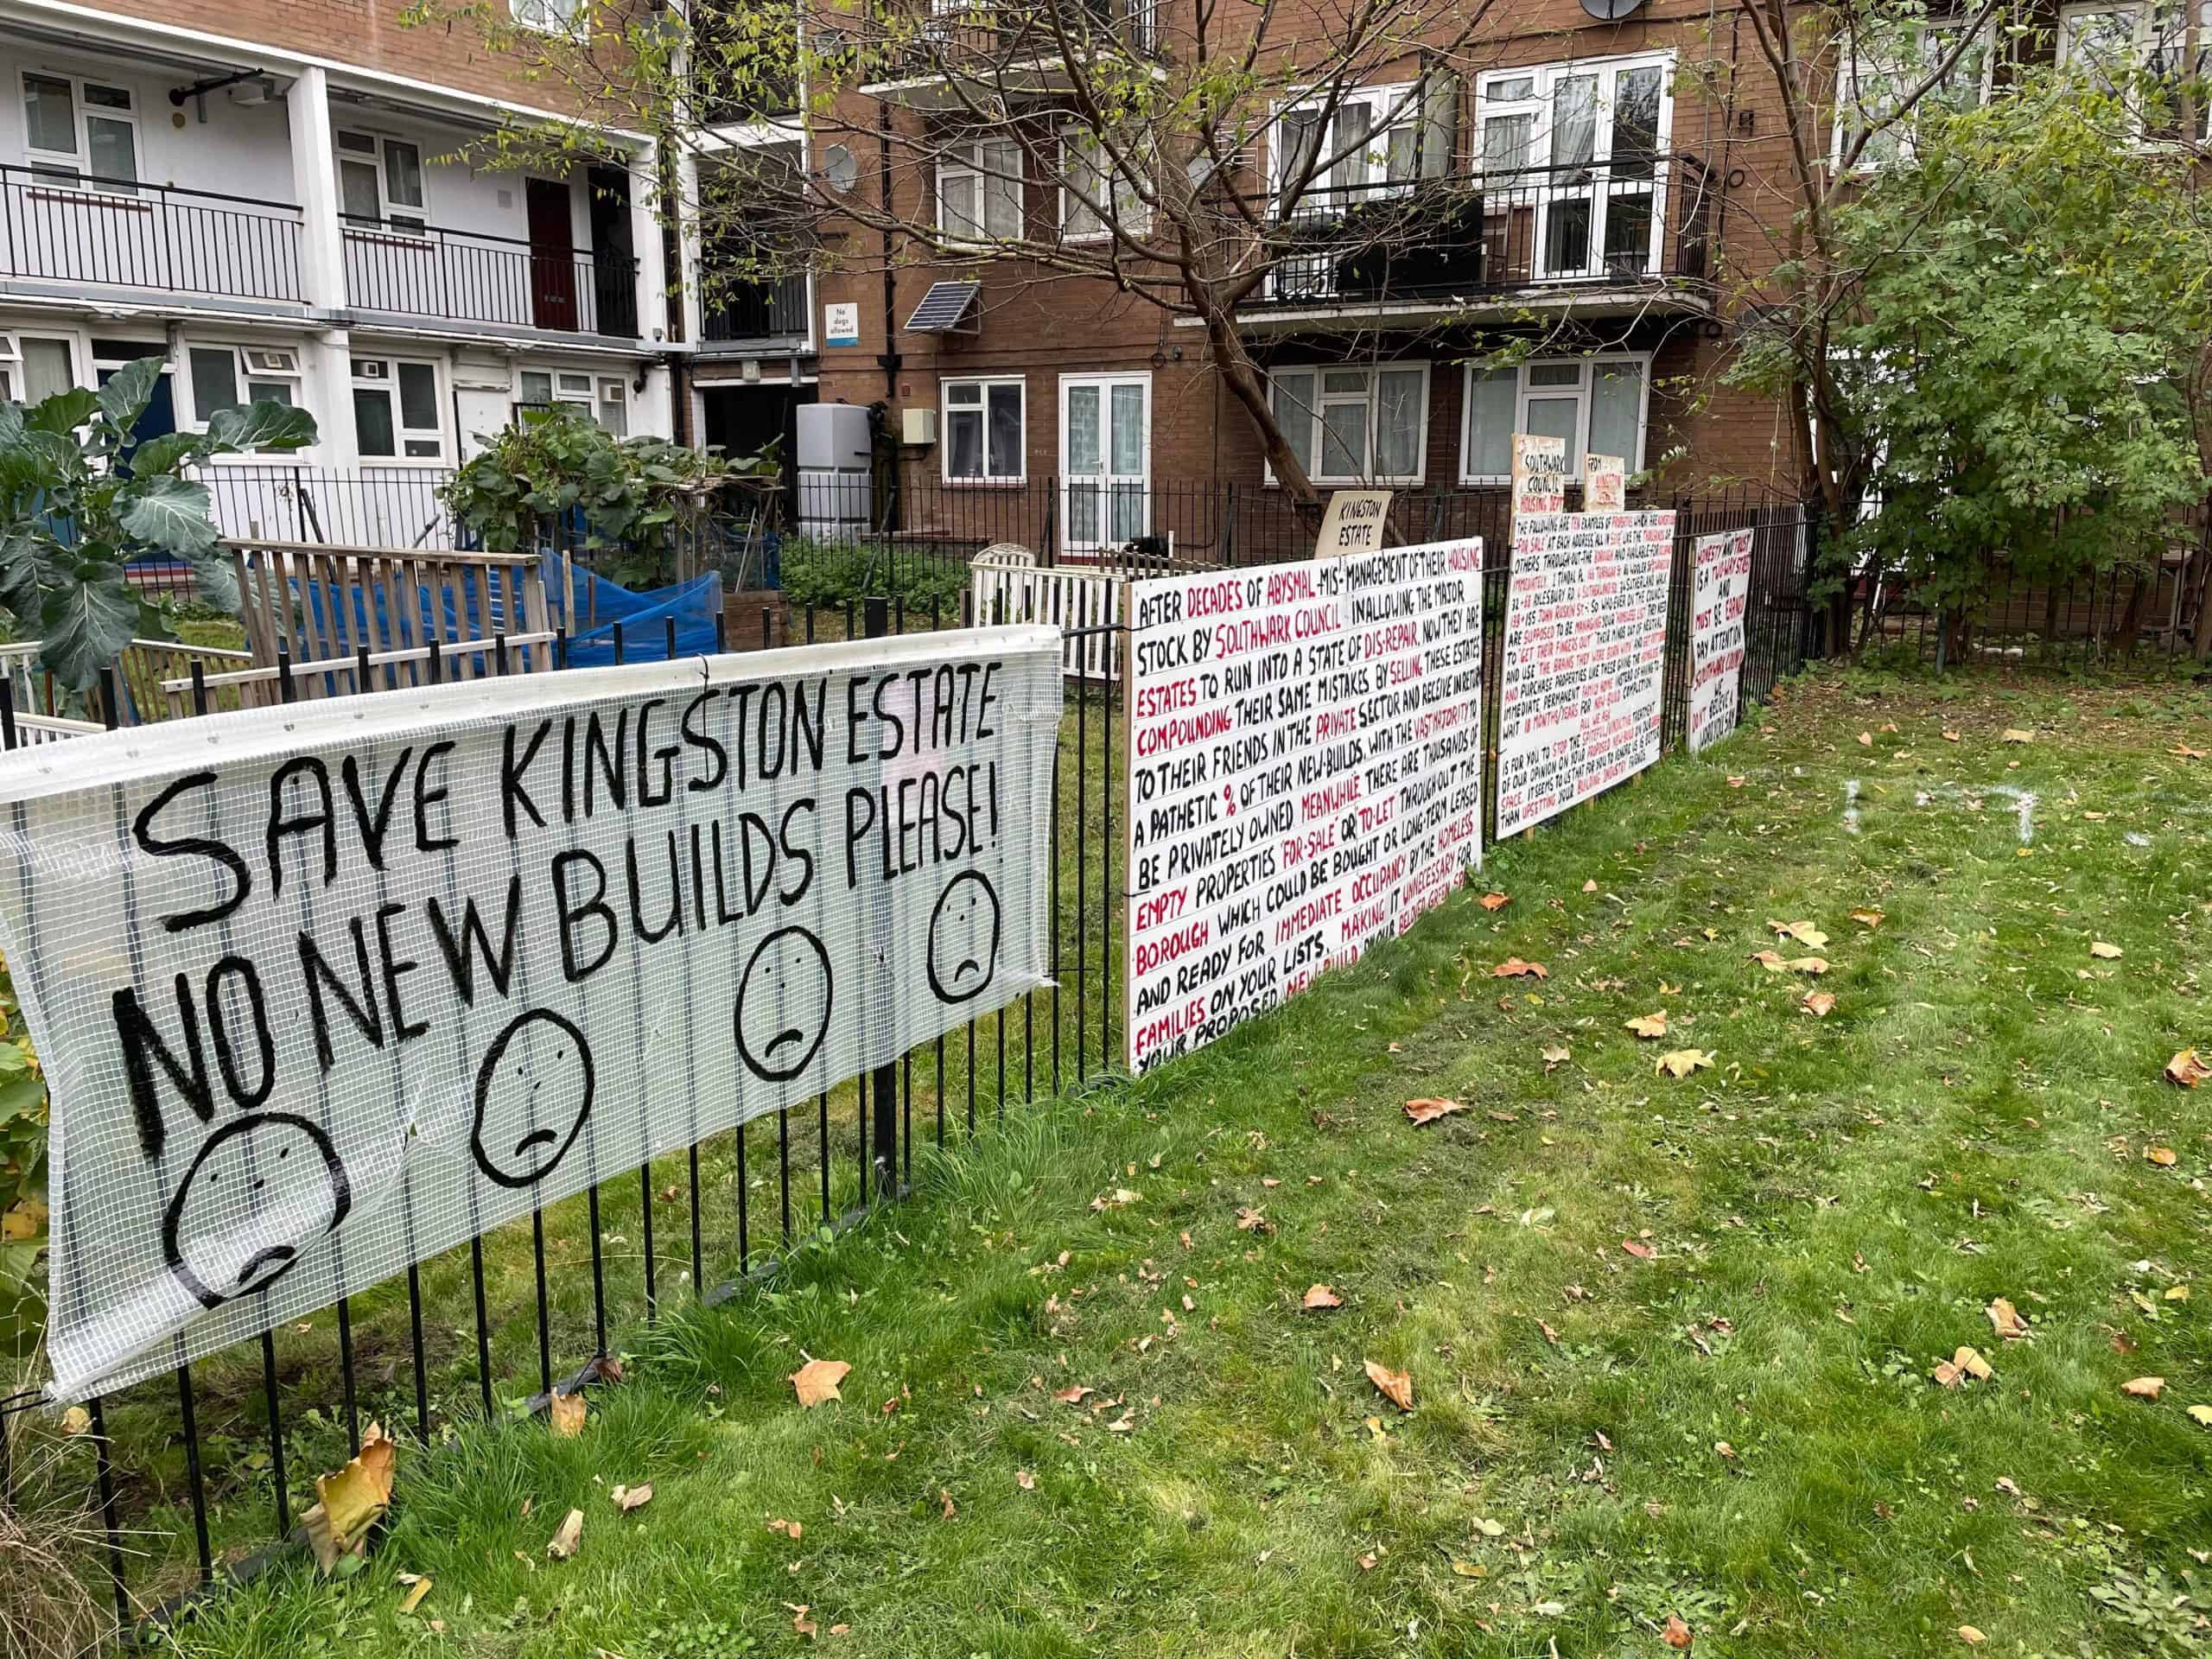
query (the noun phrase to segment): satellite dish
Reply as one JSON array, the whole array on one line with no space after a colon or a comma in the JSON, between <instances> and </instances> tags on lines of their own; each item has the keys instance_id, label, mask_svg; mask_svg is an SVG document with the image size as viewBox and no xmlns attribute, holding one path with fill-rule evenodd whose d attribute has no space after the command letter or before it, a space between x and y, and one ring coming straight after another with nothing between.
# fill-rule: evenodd
<instances>
[{"instance_id":1,"label":"satellite dish","mask_svg":"<svg viewBox=\"0 0 2212 1659\"><path fill-rule=\"evenodd\" d=\"M1638 10L1643 3L1643 0L1581 0L1583 10L1594 19L1605 22L1616 22L1626 19Z\"/></svg>"},{"instance_id":2,"label":"satellite dish","mask_svg":"<svg viewBox=\"0 0 2212 1659\"><path fill-rule=\"evenodd\" d=\"M849 149L843 145L830 145L822 154L821 175L830 186L841 194L849 193L855 186L858 177L858 165Z\"/></svg>"}]
</instances>

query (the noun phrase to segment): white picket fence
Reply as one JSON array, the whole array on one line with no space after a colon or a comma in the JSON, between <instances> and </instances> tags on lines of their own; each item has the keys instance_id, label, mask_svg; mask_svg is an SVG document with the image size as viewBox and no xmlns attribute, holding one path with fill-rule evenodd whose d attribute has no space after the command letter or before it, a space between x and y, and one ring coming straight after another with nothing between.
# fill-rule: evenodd
<instances>
[{"instance_id":1,"label":"white picket fence","mask_svg":"<svg viewBox=\"0 0 2212 1659\"><path fill-rule=\"evenodd\" d=\"M1122 672L1120 623L1128 575L1122 570L1096 566L1039 566L1033 551L1007 543L985 548L971 562L972 615L977 623L1037 622L1058 626L1064 632L1064 674L1070 677L1118 683Z\"/></svg>"}]
</instances>

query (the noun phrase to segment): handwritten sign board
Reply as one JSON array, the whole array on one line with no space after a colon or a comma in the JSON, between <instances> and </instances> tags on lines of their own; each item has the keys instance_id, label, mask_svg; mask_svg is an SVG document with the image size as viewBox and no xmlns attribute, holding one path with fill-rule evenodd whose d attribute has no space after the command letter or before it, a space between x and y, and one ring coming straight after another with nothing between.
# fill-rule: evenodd
<instances>
[{"instance_id":1,"label":"handwritten sign board","mask_svg":"<svg viewBox=\"0 0 2212 1659\"><path fill-rule=\"evenodd\" d=\"M1516 518L1501 664L1496 832L1501 837L1541 822L1650 765L1659 755L1662 686L1674 527L1671 511L1612 514L1564 513Z\"/></svg>"},{"instance_id":2,"label":"handwritten sign board","mask_svg":"<svg viewBox=\"0 0 2212 1659\"><path fill-rule=\"evenodd\" d=\"M1009 628L463 683L226 715L19 752L0 763L0 936L52 1087L51 1395L63 1400L141 1377L302 1317L499 1224L882 1064L1046 981L1052 776L1061 702L1058 630Z\"/></svg>"},{"instance_id":3,"label":"handwritten sign board","mask_svg":"<svg viewBox=\"0 0 2212 1659\"><path fill-rule=\"evenodd\" d=\"M1516 523L1524 515L1556 513L1564 510L1567 469L1566 442L1556 437L1516 433L1512 437L1512 504Z\"/></svg>"},{"instance_id":4,"label":"handwritten sign board","mask_svg":"<svg viewBox=\"0 0 2212 1659\"><path fill-rule=\"evenodd\" d=\"M1474 540L1406 547L1335 559L1136 582L1131 589L1128 906L1126 931L1128 1065L1139 1072L1205 1045L1299 991L1325 968L1356 960L1373 939L1396 935L1449 895L1479 863L1482 798L1482 543Z\"/></svg>"},{"instance_id":5,"label":"handwritten sign board","mask_svg":"<svg viewBox=\"0 0 2212 1659\"><path fill-rule=\"evenodd\" d=\"M1618 512L1625 510L1625 463L1623 457L1592 454L1585 454L1583 509L1588 512Z\"/></svg>"},{"instance_id":6,"label":"handwritten sign board","mask_svg":"<svg viewBox=\"0 0 2212 1659\"><path fill-rule=\"evenodd\" d=\"M1383 490L1339 490L1333 492L1325 509L1317 539L1316 556L1324 558L1382 549L1394 493Z\"/></svg>"},{"instance_id":7,"label":"handwritten sign board","mask_svg":"<svg viewBox=\"0 0 2212 1659\"><path fill-rule=\"evenodd\" d=\"M1691 680L1688 715L1688 748L1694 753L1733 732L1738 721L1741 672L1745 656L1745 620L1754 532L1749 528L1698 537L1694 544L1691 635Z\"/></svg>"}]
</instances>

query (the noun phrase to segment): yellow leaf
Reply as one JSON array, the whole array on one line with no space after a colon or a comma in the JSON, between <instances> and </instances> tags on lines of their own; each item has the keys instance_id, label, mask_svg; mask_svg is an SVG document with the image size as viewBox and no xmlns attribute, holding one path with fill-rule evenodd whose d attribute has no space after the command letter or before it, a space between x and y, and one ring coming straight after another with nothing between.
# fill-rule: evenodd
<instances>
[{"instance_id":1,"label":"yellow leaf","mask_svg":"<svg viewBox=\"0 0 2212 1659\"><path fill-rule=\"evenodd\" d=\"M23 1199L0 1215L0 1243L15 1243L36 1237L45 1230L49 1216L48 1206L35 1199Z\"/></svg>"},{"instance_id":2,"label":"yellow leaf","mask_svg":"<svg viewBox=\"0 0 2212 1659\"><path fill-rule=\"evenodd\" d=\"M1668 1015L1663 1009L1648 1015L1630 1019L1624 1026L1642 1039L1652 1039L1665 1036L1668 1027Z\"/></svg>"},{"instance_id":3,"label":"yellow leaf","mask_svg":"<svg viewBox=\"0 0 2212 1659\"><path fill-rule=\"evenodd\" d=\"M2160 1395L2165 1384L2164 1376L2146 1376L2128 1380L2121 1385L2123 1393L2133 1397L2157 1400Z\"/></svg>"},{"instance_id":4,"label":"yellow leaf","mask_svg":"<svg viewBox=\"0 0 2212 1659\"><path fill-rule=\"evenodd\" d=\"M2167 1064L2164 1073L2168 1080L2184 1087L2195 1089L2206 1078L2212 1076L2212 1068L2201 1060L2196 1049L2192 1047L2177 1052Z\"/></svg>"},{"instance_id":5,"label":"yellow leaf","mask_svg":"<svg viewBox=\"0 0 2212 1659\"><path fill-rule=\"evenodd\" d=\"M1572 1058L1571 1050L1563 1045L1551 1045L1544 1047L1540 1052L1548 1072L1554 1066L1567 1062Z\"/></svg>"},{"instance_id":6,"label":"yellow leaf","mask_svg":"<svg viewBox=\"0 0 2212 1659\"><path fill-rule=\"evenodd\" d=\"M2172 1301L2184 1301L2190 1299L2190 1287L2184 1283L2170 1286L2163 1294L2163 1300Z\"/></svg>"},{"instance_id":7,"label":"yellow leaf","mask_svg":"<svg viewBox=\"0 0 2212 1659\"><path fill-rule=\"evenodd\" d=\"M1713 1067L1715 1057L1712 1052L1686 1049L1669 1052L1659 1057L1655 1069L1679 1079L1688 1077L1697 1069Z\"/></svg>"},{"instance_id":8,"label":"yellow leaf","mask_svg":"<svg viewBox=\"0 0 2212 1659\"><path fill-rule=\"evenodd\" d=\"M1123 1187L1115 1189L1111 1194L1095 1197L1090 1206L1095 1212L1122 1207L1141 1201L1143 1196L1141 1192Z\"/></svg>"},{"instance_id":9,"label":"yellow leaf","mask_svg":"<svg viewBox=\"0 0 2212 1659\"><path fill-rule=\"evenodd\" d=\"M1999 1297L1993 1300L1985 1311L1992 1324L1994 1334L2001 1338L2010 1340L2024 1338L2030 1335L2029 1326L2018 1313L2015 1306L2005 1298Z\"/></svg>"},{"instance_id":10,"label":"yellow leaf","mask_svg":"<svg viewBox=\"0 0 2212 1659\"><path fill-rule=\"evenodd\" d=\"M2010 744L2024 744L2031 742L2034 735L2032 731L2009 728L2004 730L2001 735L2001 741Z\"/></svg>"},{"instance_id":11,"label":"yellow leaf","mask_svg":"<svg viewBox=\"0 0 2212 1659\"><path fill-rule=\"evenodd\" d=\"M1342 1300L1329 1285L1318 1283L1309 1287L1303 1299L1302 1306L1305 1310L1317 1310L1342 1306Z\"/></svg>"},{"instance_id":12,"label":"yellow leaf","mask_svg":"<svg viewBox=\"0 0 2212 1659\"><path fill-rule=\"evenodd\" d=\"M1961 742L1961 734L1955 730L1945 729L1941 734L1943 740L1948 742L1956 743Z\"/></svg>"},{"instance_id":13,"label":"yellow leaf","mask_svg":"<svg viewBox=\"0 0 2212 1659\"><path fill-rule=\"evenodd\" d=\"M1403 1370L1392 1370L1370 1359L1363 1362L1365 1373L1375 1387L1402 1411L1412 1411L1414 1405L1414 1384L1409 1374Z\"/></svg>"},{"instance_id":14,"label":"yellow leaf","mask_svg":"<svg viewBox=\"0 0 2212 1659\"><path fill-rule=\"evenodd\" d=\"M320 1501L302 1516L302 1523L321 1570L328 1573L341 1556L363 1553L369 1531L389 1507L395 1474L396 1446L378 1424L372 1423L365 1434L360 1452L335 1474L317 1477L315 1484Z\"/></svg>"},{"instance_id":15,"label":"yellow leaf","mask_svg":"<svg viewBox=\"0 0 2212 1659\"><path fill-rule=\"evenodd\" d=\"M1780 937L1795 938L1810 949L1818 950L1826 945L1829 937L1809 919L1783 923L1770 920L1768 926Z\"/></svg>"},{"instance_id":16,"label":"yellow leaf","mask_svg":"<svg viewBox=\"0 0 2212 1659\"><path fill-rule=\"evenodd\" d=\"M1969 1645L1978 1645L1986 1641L1986 1636L1977 1628L1969 1624L1963 1624L1958 1628L1958 1634L1962 1642Z\"/></svg>"},{"instance_id":17,"label":"yellow leaf","mask_svg":"<svg viewBox=\"0 0 2212 1659\"><path fill-rule=\"evenodd\" d=\"M1759 963L1770 972L1782 972L1787 969L1787 962L1777 953L1769 948L1751 954L1749 959Z\"/></svg>"},{"instance_id":18,"label":"yellow leaf","mask_svg":"<svg viewBox=\"0 0 2212 1659\"><path fill-rule=\"evenodd\" d=\"M810 1358L798 1370L791 1374L788 1379L793 1383L798 1402L803 1408L810 1408L829 1400L842 1401L839 1385L852 1369L847 1362Z\"/></svg>"},{"instance_id":19,"label":"yellow leaf","mask_svg":"<svg viewBox=\"0 0 2212 1659\"><path fill-rule=\"evenodd\" d=\"M83 1406L72 1406L64 1412L61 1418L61 1428L64 1435L72 1438L84 1434L91 1429L92 1422L89 1412Z\"/></svg>"},{"instance_id":20,"label":"yellow leaf","mask_svg":"<svg viewBox=\"0 0 2212 1659\"><path fill-rule=\"evenodd\" d=\"M1808 956L1789 960L1786 964L1789 969L1816 977L1827 971L1829 964L1826 959L1816 956Z\"/></svg>"},{"instance_id":21,"label":"yellow leaf","mask_svg":"<svg viewBox=\"0 0 2212 1659\"><path fill-rule=\"evenodd\" d=\"M2187 1408L2187 1415L2202 1426L2212 1427L2212 1405L2196 1404Z\"/></svg>"},{"instance_id":22,"label":"yellow leaf","mask_svg":"<svg viewBox=\"0 0 2212 1659\"><path fill-rule=\"evenodd\" d=\"M553 1433L559 1438L572 1438L582 1433L587 1416L586 1402L581 1393L567 1393L556 1389L551 1394L549 1402L549 1418Z\"/></svg>"},{"instance_id":23,"label":"yellow leaf","mask_svg":"<svg viewBox=\"0 0 2212 1659\"><path fill-rule=\"evenodd\" d=\"M432 1589L434 1581L428 1575L398 1574L399 1582L407 1587L397 1611L403 1615L414 1613Z\"/></svg>"},{"instance_id":24,"label":"yellow leaf","mask_svg":"<svg viewBox=\"0 0 2212 1659\"><path fill-rule=\"evenodd\" d=\"M2152 1146L2145 1148L2145 1156L2147 1160L2159 1166L2171 1167L2177 1163L2177 1154L2171 1147L2162 1146Z\"/></svg>"},{"instance_id":25,"label":"yellow leaf","mask_svg":"<svg viewBox=\"0 0 2212 1659\"><path fill-rule=\"evenodd\" d=\"M1407 1101L1403 1105L1407 1116L1416 1126L1427 1123L1443 1116L1466 1110L1465 1105L1459 1101L1435 1098L1420 1098Z\"/></svg>"},{"instance_id":26,"label":"yellow leaf","mask_svg":"<svg viewBox=\"0 0 2212 1659\"><path fill-rule=\"evenodd\" d=\"M1885 918L1885 912L1869 909L1851 911L1851 919L1857 921L1870 931L1878 930Z\"/></svg>"},{"instance_id":27,"label":"yellow leaf","mask_svg":"<svg viewBox=\"0 0 2212 1659\"><path fill-rule=\"evenodd\" d=\"M571 1508L567 1513L561 1525L547 1547L547 1554L555 1560L564 1560L572 1558L578 1548L584 1517L581 1509Z\"/></svg>"},{"instance_id":28,"label":"yellow leaf","mask_svg":"<svg viewBox=\"0 0 2212 1659\"><path fill-rule=\"evenodd\" d=\"M2121 947L2102 941L2093 941L2088 948L2090 955L2094 957L2110 960L2120 959L2124 954Z\"/></svg>"}]
</instances>

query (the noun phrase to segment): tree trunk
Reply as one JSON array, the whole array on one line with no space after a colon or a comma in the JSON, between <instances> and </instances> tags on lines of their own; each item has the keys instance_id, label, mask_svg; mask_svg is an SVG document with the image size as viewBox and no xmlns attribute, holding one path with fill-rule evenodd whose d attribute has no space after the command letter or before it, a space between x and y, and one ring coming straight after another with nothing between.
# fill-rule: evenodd
<instances>
[{"instance_id":1,"label":"tree trunk","mask_svg":"<svg viewBox=\"0 0 2212 1659\"><path fill-rule=\"evenodd\" d=\"M1287 494L1301 522L1317 530L1324 508L1320 496L1295 454L1291 450L1274 416L1265 380L1236 328L1234 315L1207 295L1195 294L1217 369L1252 423L1274 478Z\"/></svg>"}]
</instances>

